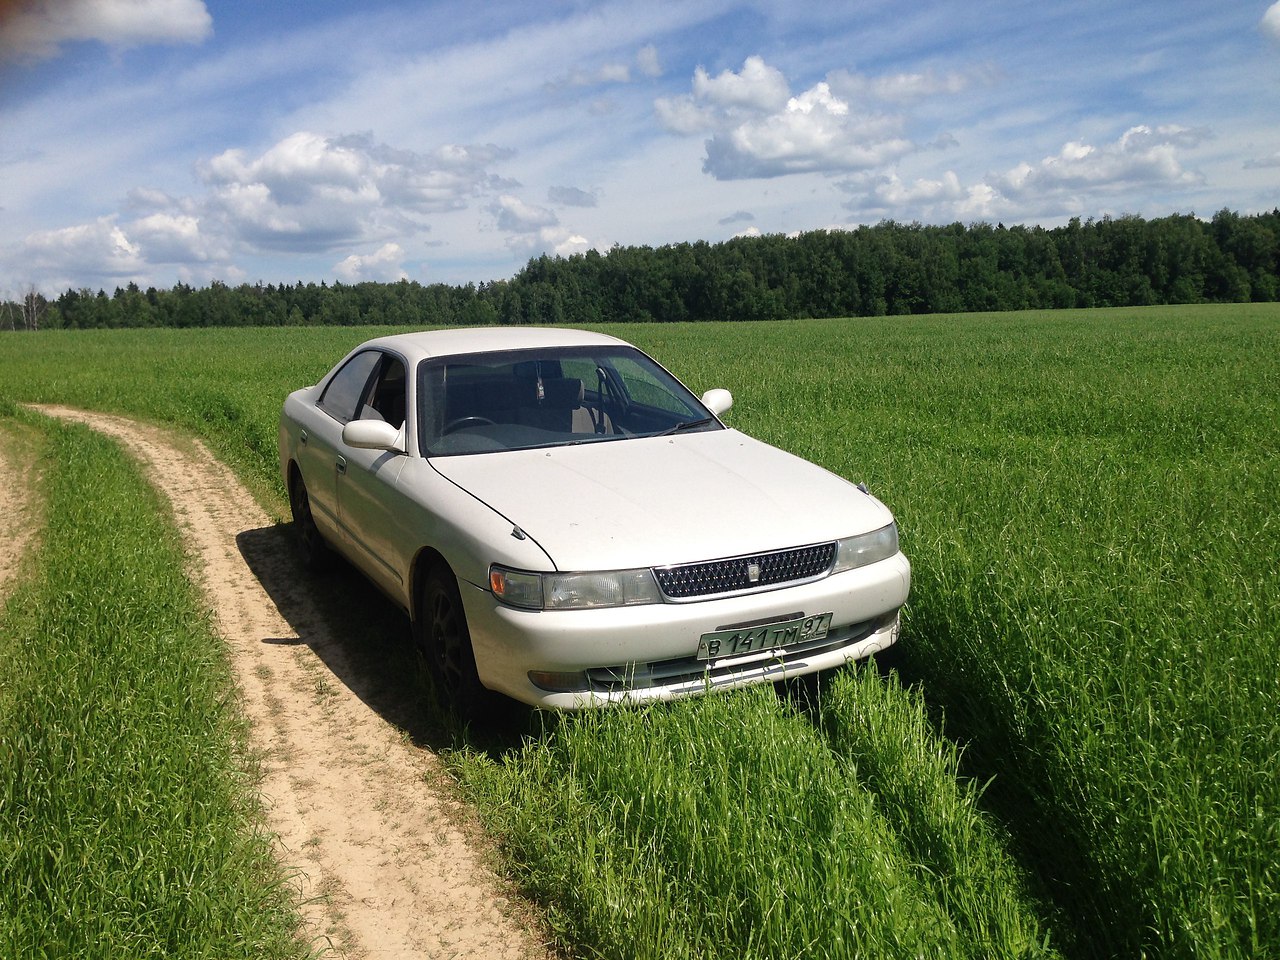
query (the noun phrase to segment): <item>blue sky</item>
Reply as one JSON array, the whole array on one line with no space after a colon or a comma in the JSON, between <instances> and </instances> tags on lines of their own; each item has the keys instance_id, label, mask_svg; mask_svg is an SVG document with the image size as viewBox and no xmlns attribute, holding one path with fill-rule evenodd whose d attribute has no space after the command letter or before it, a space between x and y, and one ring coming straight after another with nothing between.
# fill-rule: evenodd
<instances>
[{"instance_id":1,"label":"blue sky","mask_svg":"<svg viewBox=\"0 0 1280 960\"><path fill-rule=\"evenodd\" d=\"M792 0L645 2L245 2L233 0L0 0L0 294L138 285L415 279L422 282L475 283L510 277L535 255L858 226L883 220L1057 225L1074 216L1252 213L1280 206L1280 3L1134 0L796 3Z\"/></svg>"}]
</instances>

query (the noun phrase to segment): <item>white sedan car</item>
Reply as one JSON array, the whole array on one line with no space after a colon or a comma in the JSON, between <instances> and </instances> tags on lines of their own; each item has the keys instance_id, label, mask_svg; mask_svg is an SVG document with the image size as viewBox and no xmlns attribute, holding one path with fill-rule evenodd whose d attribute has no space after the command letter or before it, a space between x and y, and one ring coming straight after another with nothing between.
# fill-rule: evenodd
<instances>
[{"instance_id":1,"label":"white sedan car","mask_svg":"<svg viewBox=\"0 0 1280 960\"><path fill-rule=\"evenodd\" d=\"M305 559L319 565L331 549L342 554L410 615L414 635L445 692L465 712L487 688L540 707L575 708L680 697L714 689L800 676L866 657L895 643L911 577L891 512L862 487L728 427L719 418L733 402L728 391L714 388L699 398L645 353L614 337L570 329L496 328L443 330L372 339L347 355L319 383L288 395L279 429L280 463Z\"/></svg>"}]
</instances>

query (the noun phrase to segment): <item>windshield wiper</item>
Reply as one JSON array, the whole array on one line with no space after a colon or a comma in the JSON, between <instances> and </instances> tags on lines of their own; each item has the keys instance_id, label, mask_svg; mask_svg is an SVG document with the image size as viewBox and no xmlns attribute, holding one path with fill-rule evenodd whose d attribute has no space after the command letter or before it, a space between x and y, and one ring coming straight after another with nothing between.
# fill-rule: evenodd
<instances>
[{"instance_id":1,"label":"windshield wiper","mask_svg":"<svg viewBox=\"0 0 1280 960\"><path fill-rule=\"evenodd\" d=\"M700 427L714 422L715 417L706 417L706 418L678 423L667 429L650 435L656 437L667 436L685 430Z\"/></svg>"}]
</instances>

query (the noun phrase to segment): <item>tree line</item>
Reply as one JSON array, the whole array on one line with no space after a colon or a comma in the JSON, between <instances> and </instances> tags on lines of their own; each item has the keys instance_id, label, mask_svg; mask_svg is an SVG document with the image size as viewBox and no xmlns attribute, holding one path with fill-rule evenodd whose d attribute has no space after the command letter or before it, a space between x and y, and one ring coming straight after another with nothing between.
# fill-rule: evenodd
<instances>
[{"instance_id":1,"label":"tree line","mask_svg":"<svg viewBox=\"0 0 1280 960\"><path fill-rule=\"evenodd\" d=\"M863 316L1216 302L1274 301L1280 298L1280 209L1247 217L1224 209L1207 222L1186 214L1148 220L1135 216L1079 220L1051 229L983 223L936 226L890 221L854 229L734 238L726 242L617 247L607 252L535 257L511 279L461 286L404 281L388 283L211 284L205 288L140 289L134 282L113 292L70 289L51 301L32 290L19 302L0 302L0 327L84 328L324 325L573 324L649 321L742 321L804 317Z\"/></svg>"}]
</instances>

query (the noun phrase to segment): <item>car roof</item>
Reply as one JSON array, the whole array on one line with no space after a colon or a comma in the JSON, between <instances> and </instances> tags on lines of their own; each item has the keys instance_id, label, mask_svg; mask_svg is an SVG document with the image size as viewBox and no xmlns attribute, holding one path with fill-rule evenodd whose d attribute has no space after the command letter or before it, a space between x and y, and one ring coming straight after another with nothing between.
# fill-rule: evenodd
<instances>
[{"instance_id":1,"label":"car roof","mask_svg":"<svg viewBox=\"0 0 1280 960\"><path fill-rule=\"evenodd\" d=\"M428 358L471 353L566 346L627 345L624 341L608 335L573 329L529 327L495 326L491 327L450 328L386 336L369 341L358 348L381 347L396 351L412 362Z\"/></svg>"}]
</instances>

